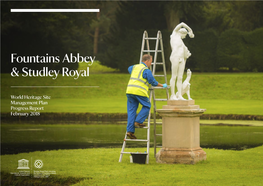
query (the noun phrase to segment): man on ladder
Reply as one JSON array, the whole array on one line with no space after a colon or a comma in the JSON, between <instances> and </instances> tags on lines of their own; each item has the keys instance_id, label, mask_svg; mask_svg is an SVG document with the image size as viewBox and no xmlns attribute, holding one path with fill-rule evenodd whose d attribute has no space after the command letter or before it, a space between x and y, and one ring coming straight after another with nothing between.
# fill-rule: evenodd
<instances>
[{"instance_id":1,"label":"man on ladder","mask_svg":"<svg viewBox=\"0 0 263 186\"><path fill-rule=\"evenodd\" d=\"M150 84L153 86L159 86L165 88L167 87L167 84L161 84L156 81L152 74L151 70L147 68L151 67L152 60L152 56L148 54L144 54L142 58L142 62L140 64L134 65L129 67L128 70L131 75L127 88L126 92L127 98L127 111L128 115L127 128L127 136L131 139L137 139L135 135L134 136L135 128L141 128L146 126L143 123L147 117L149 113L151 106L148 93L149 85ZM142 105L142 108L137 116L136 117L136 113L139 103Z\"/></svg>"}]
</instances>

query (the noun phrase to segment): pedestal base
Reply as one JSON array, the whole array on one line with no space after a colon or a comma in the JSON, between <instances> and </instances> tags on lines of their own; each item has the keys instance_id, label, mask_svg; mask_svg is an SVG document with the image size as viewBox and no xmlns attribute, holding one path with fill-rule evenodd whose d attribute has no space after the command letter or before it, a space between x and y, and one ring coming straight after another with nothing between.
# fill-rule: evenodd
<instances>
[{"instance_id":1,"label":"pedestal base","mask_svg":"<svg viewBox=\"0 0 263 186\"><path fill-rule=\"evenodd\" d=\"M156 155L156 161L159 163L166 163L171 164L175 163L182 164L194 164L199 161L206 160L206 154L200 146L200 117L206 109L200 109L199 105L194 105L196 101L192 100L168 100L167 105L163 105L163 109L158 109L157 111L162 117L162 124L163 122L162 131L162 148Z\"/></svg>"},{"instance_id":2,"label":"pedestal base","mask_svg":"<svg viewBox=\"0 0 263 186\"><path fill-rule=\"evenodd\" d=\"M206 152L201 149L203 148L200 147L198 148L189 149L169 148L162 148L156 155L156 159L157 163L180 164L194 164L200 161L206 160Z\"/></svg>"}]
</instances>

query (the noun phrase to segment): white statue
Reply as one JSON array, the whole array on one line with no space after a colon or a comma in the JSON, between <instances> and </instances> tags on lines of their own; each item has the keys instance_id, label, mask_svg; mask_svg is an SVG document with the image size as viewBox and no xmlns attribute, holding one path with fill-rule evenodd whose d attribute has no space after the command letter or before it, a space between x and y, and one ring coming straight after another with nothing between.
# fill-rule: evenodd
<instances>
[{"instance_id":1,"label":"white statue","mask_svg":"<svg viewBox=\"0 0 263 186\"><path fill-rule=\"evenodd\" d=\"M173 31L170 37L170 42L172 50L171 56L170 57L172 73L172 76L170 80L171 91L171 95L170 100L185 100L182 96L182 80L185 67L186 60L191 56L191 54L187 47L184 44L183 40L186 36L188 33L190 38L194 38L194 35L192 30L189 26L182 22L182 23L178 24ZM177 84L176 82L177 90L177 95L176 97L175 90L175 83L177 77Z\"/></svg>"},{"instance_id":2,"label":"white statue","mask_svg":"<svg viewBox=\"0 0 263 186\"><path fill-rule=\"evenodd\" d=\"M191 75L192 73L190 69L188 69L187 72L187 77L183 83L182 86L181 92L181 96L182 96L186 93L188 97L188 100L192 100L192 98L190 96L190 82L189 84L191 77ZM176 96L177 100L178 99L178 95L179 95L177 91Z\"/></svg>"}]
</instances>

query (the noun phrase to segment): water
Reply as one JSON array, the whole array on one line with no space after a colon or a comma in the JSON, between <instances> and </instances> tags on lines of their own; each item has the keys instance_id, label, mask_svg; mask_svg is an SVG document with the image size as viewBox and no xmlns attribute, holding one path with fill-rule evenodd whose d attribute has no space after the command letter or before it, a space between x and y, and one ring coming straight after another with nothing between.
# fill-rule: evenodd
<instances>
[{"instance_id":1,"label":"water","mask_svg":"<svg viewBox=\"0 0 263 186\"><path fill-rule=\"evenodd\" d=\"M115 125L111 124L100 124L78 125L27 125L23 124L17 125L9 125L1 125L1 151L2 155L7 154L14 154L23 152L42 151L46 150L67 149L101 148L99 147L109 148L113 147L117 148L121 148L126 130L126 125L124 124ZM258 146L263 145L263 126L226 126L228 125L215 126L201 125L200 130L200 146L204 148L230 149L233 150L242 150ZM142 139L146 138L146 129L136 129L136 137ZM137 142L135 143L131 142L127 143L127 147L146 147L145 142ZM153 127L151 127L151 147L153 147ZM157 126L157 134L162 132L161 126ZM161 146L161 137L157 137L157 144Z\"/></svg>"}]
</instances>

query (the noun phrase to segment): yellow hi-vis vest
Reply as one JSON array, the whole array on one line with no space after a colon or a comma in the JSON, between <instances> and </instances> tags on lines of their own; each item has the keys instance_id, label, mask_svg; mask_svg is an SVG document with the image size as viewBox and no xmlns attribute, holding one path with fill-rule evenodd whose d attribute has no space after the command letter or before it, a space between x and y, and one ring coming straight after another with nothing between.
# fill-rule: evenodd
<instances>
[{"instance_id":1,"label":"yellow hi-vis vest","mask_svg":"<svg viewBox=\"0 0 263 186\"><path fill-rule=\"evenodd\" d=\"M137 64L139 65L134 65L132 70L130 80L129 80L126 92L126 94L132 94L147 97L149 97L148 93L149 85L147 81L147 79L143 78L143 72L145 69L149 69L143 64Z\"/></svg>"}]
</instances>

